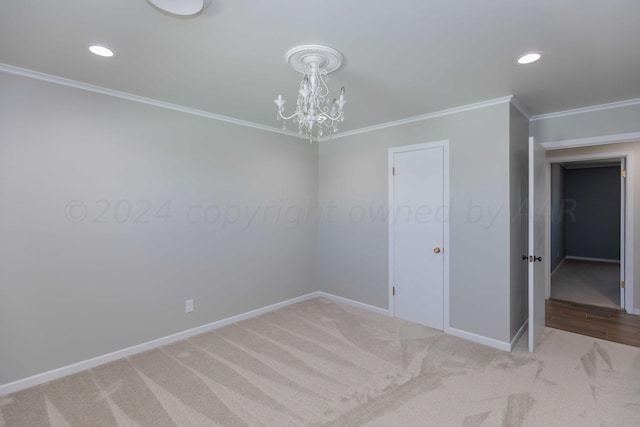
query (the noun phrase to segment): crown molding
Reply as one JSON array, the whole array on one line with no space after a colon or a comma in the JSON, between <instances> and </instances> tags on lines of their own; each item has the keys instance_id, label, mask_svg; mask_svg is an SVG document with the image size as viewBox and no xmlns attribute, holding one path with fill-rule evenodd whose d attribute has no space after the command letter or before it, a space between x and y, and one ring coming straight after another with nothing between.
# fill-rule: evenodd
<instances>
[{"instance_id":1,"label":"crown molding","mask_svg":"<svg viewBox=\"0 0 640 427\"><path fill-rule=\"evenodd\" d=\"M289 136L298 137L296 132L288 131L252 122L180 105L115 90L39 72L6 64L0 63L0 72L6 73L48 82L87 91L130 101L137 102L157 107L220 121L251 128L285 135Z\"/></svg>"},{"instance_id":2,"label":"crown molding","mask_svg":"<svg viewBox=\"0 0 640 427\"><path fill-rule=\"evenodd\" d=\"M511 98L511 105L513 105L527 120L531 120L531 115L529 111L524 107L524 105L519 102L515 96Z\"/></svg>"},{"instance_id":3,"label":"crown molding","mask_svg":"<svg viewBox=\"0 0 640 427\"><path fill-rule=\"evenodd\" d=\"M317 141L322 142L330 141L350 136L374 131L403 125L422 121L445 116L473 110L501 104L512 102L513 95L502 97L489 100L448 109L426 114L407 118L353 130L321 138Z\"/></svg>"},{"instance_id":4,"label":"crown molding","mask_svg":"<svg viewBox=\"0 0 640 427\"><path fill-rule=\"evenodd\" d=\"M197 116L288 136L299 138L298 133L214 113L124 92L48 74L6 64L0 63L0 72L22 76L104 95L141 103ZM510 103L529 119L531 117L527 110L511 95L461 106L421 115L375 125L320 138L313 138L314 141L322 142L407 124L464 112L501 104Z\"/></svg>"},{"instance_id":5,"label":"crown molding","mask_svg":"<svg viewBox=\"0 0 640 427\"><path fill-rule=\"evenodd\" d=\"M128 93L48 74L6 64L0 63L0 72L22 76L104 95L141 103L193 115L246 127L298 138L298 133L210 112ZM345 137L412 123L506 103L510 103L531 121L536 121L624 107L640 105L640 98L544 114L538 115L532 115L513 95L502 97L443 110L353 130L312 140L320 142L329 141Z\"/></svg>"},{"instance_id":6,"label":"crown molding","mask_svg":"<svg viewBox=\"0 0 640 427\"><path fill-rule=\"evenodd\" d=\"M529 120L536 121L580 114L624 107L640 105L640 98L636 98L628 100L586 107L544 114L532 116Z\"/></svg>"}]
</instances>

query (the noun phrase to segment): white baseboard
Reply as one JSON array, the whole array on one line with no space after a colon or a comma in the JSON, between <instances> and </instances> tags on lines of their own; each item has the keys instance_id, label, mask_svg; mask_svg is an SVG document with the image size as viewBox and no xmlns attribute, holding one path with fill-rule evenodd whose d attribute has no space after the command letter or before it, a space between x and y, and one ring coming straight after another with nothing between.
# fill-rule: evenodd
<instances>
[{"instance_id":1,"label":"white baseboard","mask_svg":"<svg viewBox=\"0 0 640 427\"><path fill-rule=\"evenodd\" d=\"M319 291L316 293L318 297L322 297L333 301L360 308L380 314L387 316L390 316L389 310L375 306L353 300L343 297L321 291Z\"/></svg>"},{"instance_id":2,"label":"white baseboard","mask_svg":"<svg viewBox=\"0 0 640 427\"><path fill-rule=\"evenodd\" d=\"M634 310L633 308L632 314L639 315L640 315L640 309L636 308Z\"/></svg>"},{"instance_id":3,"label":"white baseboard","mask_svg":"<svg viewBox=\"0 0 640 427\"><path fill-rule=\"evenodd\" d=\"M620 264L620 260L607 259L599 258L584 257L576 256L571 256L567 255L564 259L574 260L587 261L598 262L613 263Z\"/></svg>"},{"instance_id":4,"label":"white baseboard","mask_svg":"<svg viewBox=\"0 0 640 427\"><path fill-rule=\"evenodd\" d=\"M516 345L523 334L527 329L528 325L528 319L525 319L524 323L523 324L517 332L513 338L510 343L510 350L508 351L512 351L515 346Z\"/></svg>"},{"instance_id":5,"label":"white baseboard","mask_svg":"<svg viewBox=\"0 0 640 427\"><path fill-rule=\"evenodd\" d=\"M333 299L327 294L316 292L307 294L237 315L184 331L150 341L110 353L92 358L23 379L8 383L0 386L0 396L15 392L92 368L123 358L195 336L213 330L220 328L239 321L257 316L293 304L321 296Z\"/></svg>"},{"instance_id":6,"label":"white baseboard","mask_svg":"<svg viewBox=\"0 0 640 427\"><path fill-rule=\"evenodd\" d=\"M483 336L475 334L462 330L450 327L445 329L445 333L461 338L505 351L510 352L524 332L527 328L528 318L516 334L510 343L500 341ZM364 309L370 311L387 316L391 315L389 310L367 304L325 292L320 291L316 293L318 297L322 297L341 303Z\"/></svg>"},{"instance_id":7,"label":"white baseboard","mask_svg":"<svg viewBox=\"0 0 640 427\"><path fill-rule=\"evenodd\" d=\"M458 329L449 327L445 331L445 333L461 338L501 350L509 352L512 350L511 343L499 341L494 339L479 335L473 333Z\"/></svg>"},{"instance_id":8,"label":"white baseboard","mask_svg":"<svg viewBox=\"0 0 640 427\"><path fill-rule=\"evenodd\" d=\"M389 310L328 293L320 291L311 293L237 315L164 337L89 359L9 383L0 386L0 396L8 394L86 370L123 358L182 340L250 318L293 304L318 297L322 297L330 300L366 310L386 316L390 316ZM526 321L510 343L500 341L454 328L446 328L445 333L505 351L510 351L526 329ZM636 309L634 314L640 314L640 310Z\"/></svg>"},{"instance_id":9,"label":"white baseboard","mask_svg":"<svg viewBox=\"0 0 640 427\"><path fill-rule=\"evenodd\" d=\"M445 333L461 338L501 350L511 352L513 348L527 328L528 322L527 318L510 343L500 341L483 336L475 334L462 330L454 328L445 328ZM328 293L320 291L317 292L317 296L329 299L341 303L364 309L370 311L387 316L391 315L388 309L385 309Z\"/></svg>"}]
</instances>

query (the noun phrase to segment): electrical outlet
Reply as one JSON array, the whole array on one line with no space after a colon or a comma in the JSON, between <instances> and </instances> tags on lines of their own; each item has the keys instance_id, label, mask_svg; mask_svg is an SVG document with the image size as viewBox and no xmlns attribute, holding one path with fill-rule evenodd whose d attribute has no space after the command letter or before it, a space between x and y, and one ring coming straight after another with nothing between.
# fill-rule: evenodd
<instances>
[{"instance_id":1,"label":"electrical outlet","mask_svg":"<svg viewBox=\"0 0 640 427\"><path fill-rule=\"evenodd\" d=\"M185 313L189 313L193 311L194 309L194 301L191 299L185 301Z\"/></svg>"}]
</instances>

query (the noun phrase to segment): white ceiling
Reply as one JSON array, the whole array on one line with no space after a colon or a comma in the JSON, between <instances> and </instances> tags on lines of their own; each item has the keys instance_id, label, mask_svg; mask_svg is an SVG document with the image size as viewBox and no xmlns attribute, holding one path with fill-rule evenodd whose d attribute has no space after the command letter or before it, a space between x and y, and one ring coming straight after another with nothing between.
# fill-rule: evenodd
<instances>
[{"instance_id":1,"label":"white ceiling","mask_svg":"<svg viewBox=\"0 0 640 427\"><path fill-rule=\"evenodd\" d=\"M347 115L342 130L351 130L513 94L534 115L640 97L640 0L388 0L217 0L199 16L184 18L169 16L152 7L146 0L1 0L0 5L0 62L277 128L273 99L280 93L292 103L300 77L283 61L286 50L301 44L323 44L337 48L345 55L344 67L330 75L332 91L347 87ZM544 50L544 60L524 67L514 64L515 56L530 50ZM109 59L93 56L86 48L91 41L110 46L117 55Z\"/></svg>"}]
</instances>

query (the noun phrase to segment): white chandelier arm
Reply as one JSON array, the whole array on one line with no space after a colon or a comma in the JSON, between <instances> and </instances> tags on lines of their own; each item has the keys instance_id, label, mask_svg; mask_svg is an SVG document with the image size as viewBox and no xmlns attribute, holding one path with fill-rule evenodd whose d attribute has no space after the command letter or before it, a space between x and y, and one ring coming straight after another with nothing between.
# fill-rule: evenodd
<instances>
[{"instance_id":1,"label":"white chandelier arm","mask_svg":"<svg viewBox=\"0 0 640 427\"><path fill-rule=\"evenodd\" d=\"M319 105L326 102L326 99L329 93L329 89L324 77L322 77L327 75L326 71L324 71L320 73L319 80L321 81L322 85L325 88L319 87L318 94L318 105Z\"/></svg>"},{"instance_id":2,"label":"white chandelier arm","mask_svg":"<svg viewBox=\"0 0 640 427\"><path fill-rule=\"evenodd\" d=\"M295 112L289 116L285 116L281 111L278 111L278 113L279 117L283 120L289 120L299 115L299 113Z\"/></svg>"}]
</instances>

